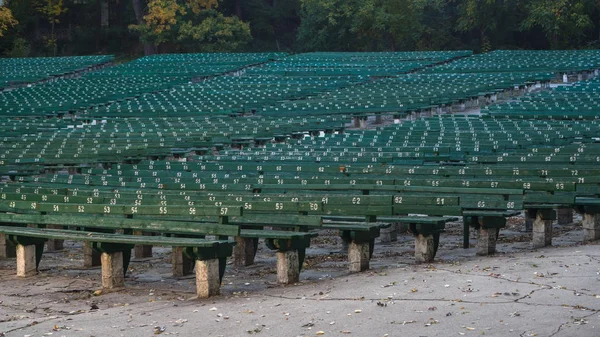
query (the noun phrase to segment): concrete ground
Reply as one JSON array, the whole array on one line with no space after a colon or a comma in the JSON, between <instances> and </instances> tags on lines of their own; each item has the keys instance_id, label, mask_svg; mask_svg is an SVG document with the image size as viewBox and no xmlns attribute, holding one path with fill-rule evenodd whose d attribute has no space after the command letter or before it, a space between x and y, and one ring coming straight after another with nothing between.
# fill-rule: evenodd
<instances>
[{"instance_id":1,"label":"concrete ground","mask_svg":"<svg viewBox=\"0 0 600 337\"><path fill-rule=\"evenodd\" d=\"M522 218L512 218L500 238L497 255L477 258L475 248L461 249L461 223L450 224L443 235L435 264L416 265L412 260L413 238L404 232L394 243L377 243L370 271L349 275L339 239L335 233L323 231L309 251L299 284L281 287L275 283L275 255L261 244L256 265L240 268L228 266L221 296L203 300L194 299L193 277L174 278L170 274L170 248L155 248L153 258L136 260L131 264L126 288L111 292L100 292L100 269L83 269L80 243L67 242L64 251L45 254L38 276L19 280L15 275L14 259L0 260L0 336L150 336L155 334L187 336L421 336L600 336L600 253L598 242L581 245L582 231L580 225L555 226L554 246L536 250L531 249L531 234L522 232Z\"/></svg>"}]
</instances>

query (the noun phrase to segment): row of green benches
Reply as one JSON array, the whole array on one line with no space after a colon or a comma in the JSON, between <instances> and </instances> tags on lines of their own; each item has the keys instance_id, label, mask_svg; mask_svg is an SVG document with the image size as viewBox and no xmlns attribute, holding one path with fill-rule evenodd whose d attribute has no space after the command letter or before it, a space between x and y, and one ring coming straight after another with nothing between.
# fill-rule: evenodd
<instances>
[{"instance_id":1,"label":"row of green benches","mask_svg":"<svg viewBox=\"0 0 600 337\"><path fill-rule=\"evenodd\" d=\"M125 271L131 246L123 243L154 244L185 246L186 257L194 256L201 261L196 263L197 271L206 270L207 257L215 258L215 248L219 253L218 257L219 274L221 278L224 270L224 258L230 253L232 242L225 240L211 241L201 240L195 243L190 240L167 238L130 238L131 231L136 230L183 235L197 234L232 235L245 239L247 245L260 237L267 237L267 246L278 250L278 264L287 268L279 268L278 280L283 283L295 282L307 247L315 233L271 231L261 230L264 225L291 226L305 230L312 228L327 228L340 230L343 238L350 243L351 270L359 271L367 268L374 241L384 224L371 221L367 223L322 222L321 217L291 215L283 219L267 216L242 216L242 207L238 206L144 206L91 205L89 196L84 204L59 203L55 200L44 203L57 195L25 194L20 195L3 193L3 210L11 213L0 213L1 222L26 224L97 227L101 230L114 229L127 230L123 235L85 233L74 231L47 229L39 230L8 227L0 227L0 232L7 234L12 241L31 250L28 255L35 256L38 249L37 264L40 260L43 247L43 238L82 240L96 243L94 248L110 255L116 253L109 260L122 259L125 253ZM419 235L432 235L426 231L435 224L436 248L439 241L439 231L450 218L425 218L406 217L397 219L409 223L415 228L423 226L426 230ZM198 279L198 296L214 295L219 283L202 282ZM176 257L178 269L189 269L189 264L183 257ZM35 271L35 264L30 264L19 271L21 276ZM118 273L103 269L103 279L115 279ZM20 247L20 260L27 260L27 253ZM105 286L122 285L122 278L117 282L108 282ZM203 255L192 255L190 249L204 251ZM424 258L432 259L436 251L430 251ZM238 225L229 222L229 217L235 217ZM37 196L40 201L31 203L22 199L35 200ZM199 221L208 215L216 218ZM178 214L185 215L185 219L181 217L169 218ZM66 197L76 201L78 197ZM246 203L245 209L253 208ZM104 265L112 262L103 260ZM24 212L26 214L10 214Z\"/></svg>"}]
</instances>

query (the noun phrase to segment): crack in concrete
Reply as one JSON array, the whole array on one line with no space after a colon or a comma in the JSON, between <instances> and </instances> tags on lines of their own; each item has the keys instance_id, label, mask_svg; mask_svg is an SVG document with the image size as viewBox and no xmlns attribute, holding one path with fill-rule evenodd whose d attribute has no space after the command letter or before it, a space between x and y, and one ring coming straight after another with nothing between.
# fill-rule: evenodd
<instances>
[{"instance_id":1,"label":"crack in concrete","mask_svg":"<svg viewBox=\"0 0 600 337\"><path fill-rule=\"evenodd\" d=\"M535 289L531 291L526 295L523 296L519 298L514 300L514 302L519 302L519 301L529 297L530 298L536 292L540 290L553 289L551 288L543 288L539 289Z\"/></svg>"},{"instance_id":2,"label":"crack in concrete","mask_svg":"<svg viewBox=\"0 0 600 337\"><path fill-rule=\"evenodd\" d=\"M13 328L14 329L7 330L2 333L7 334L11 332L23 329L42 323L59 318L62 318L58 316L51 316L44 319L38 320L34 320L30 323L26 324L25 326L21 326Z\"/></svg>"},{"instance_id":3,"label":"crack in concrete","mask_svg":"<svg viewBox=\"0 0 600 337\"><path fill-rule=\"evenodd\" d=\"M600 311L600 309L596 309L585 307L578 305L553 304L537 303L518 302L521 298L515 300L505 301L476 301L457 299L451 299L419 298L393 298L387 300L392 301L401 301L438 302L460 303L475 304L487 304L491 305L504 304L519 304L528 306L547 307L558 307L562 308L567 307L574 309L592 311L595 313ZM290 300L328 301L371 301L373 302L382 301L382 298L337 298L333 297L325 298L314 298L290 297L279 295L272 295L264 294L263 296L274 298ZM548 290L549 288L533 290L535 291L540 290ZM522 298L529 296L528 294Z\"/></svg>"},{"instance_id":4,"label":"crack in concrete","mask_svg":"<svg viewBox=\"0 0 600 337\"><path fill-rule=\"evenodd\" d=\"M587 257L595 261L596 261L600 262L600 257L598 257L590 255L584 255Z\"/></svg>"},{"instance_id":5,"label":"crack in concrete","mask_svg":"<svg viewBox=\"0 0 600 337\"><path fill-rule=\"evenodd\" d=\"M555 332L554 332L550 335L547 337L552 337L558 334L564 326L573 322L564 322L559 325ZM596 314L597 312L596 310L588 315L583 316L578 320L582 320L584 319L592 316Z\"/></svg>"},{"instance_id":6,"label":"crack in concrete","mask_svg":"<svg viewBox=\"0 0 600 337\"><path fill-rule=\"evenodd\" d=\"M585 292L574 289L566 288L568 287L563 287L557 288L547 284L532 282L534 281L522 281L510 279L501 275L491 275L467 273L460 271L454 271L441 268L436 269L444 271L451 273L463 275L485 277L490 277L495 279L504 280L509 282L521 284L535 285L543 288L535 290L534 291L546 289L555 289L575 292L576 293L582 295L594 297L597 295L593 294L589 294ZM522 297L518 300L523 299ZM528 295L524 296L527 297Z\"/></svg>"}]
</instances>

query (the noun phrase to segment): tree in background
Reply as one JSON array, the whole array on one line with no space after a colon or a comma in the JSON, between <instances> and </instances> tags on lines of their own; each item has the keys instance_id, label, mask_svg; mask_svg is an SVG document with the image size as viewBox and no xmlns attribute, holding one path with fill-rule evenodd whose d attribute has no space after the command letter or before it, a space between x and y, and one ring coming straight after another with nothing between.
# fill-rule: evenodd
<instances>
[{"instance_id":1,"label":"tree in background","mask_svg":"<svg viewBox=\"0 0 600 337\"><path fill-rule=\"evenodd\" d=\"M130 25L131 30L139 33L142 41L157 48L164 46L173 51L233 51L238 50L246 44L251 38L249 26L235 17L226 17L216 10L218 6L218 0L191 0L187 1L177 0L149 0L148 5L148 11L143 17L143 22L136 25Z\"/></svg>"},{"instance_id":2,"label":"tree in background","mask_svg":"<svg viewBox=\"0 0 600 337\"><path fill-rule=\"evenodd\" d=\"M523 48L528 49L587 48L600 45L600 0L130 0L9 0L0 5L0 54L9 56L68 55L111 53L129 58L140 54L142 45L146 55L158 52L244 51L373 51L469 49L479 52L497 49Z\"/></svg>"},{"instance_id":3,"label":"tree in background","mask_svg":"<svg viewBox=\"0 0 600 337\"><path fill-rule=\"evenodd\" d=\"M358 50L356 35L352 30L353 22L362 0L301 0L301 23L298 29L298 49L302 51L326 50L339 51L349 51Z\"/></svg>"},{"instance_id":4,"label":"tree in background","mask_svg":"<svg viewBox=\"0 0 600 337\"><path fill-rule=\"evenodd\" d=\"M55 56L57 55L57 40L55 32L55 25L60 22L59 17L68 11L68 8L64 7L63 0L38 0L34 5L35 10L41 14L50 24L51 29L50 31L50 35L45 37L45 41L46 47L52 51L52 55Z\"/></svg>"},{"instance_id":5,"label":"tree in background","mask_svg":"<svg viewBox=\"0 0 600 337\"><path fill-rule=\"evenodd\" d=\"M418 0L365 0L358 8L351 30L357 37L359 44L361 50L405 50L414 49L419 38L423 28L420 21L426 1Z\"/></svg>"},{"instance_id":6,"label":"tree in background","mask_svg":"<svg viewBox=\"0 0 600 337\"><path fill-rule=\"evenodd\" d=\"M291 51L296 41L297 30L300 23L300 0L223 0L219 7L224 15L234 15L243 21L249 23L253 40L250 46L251 49L259 51L266 50L286 50Z\"/></svg>"},{"instance_id":7,"label":"tree in background","mask_svg":"<svg viewBox=\"0 0 600 337\"><path fill-rule=\"evenodd\" d=\"M527 16L520 26L524 30L530 30L537 27L541 28L549 42L552 49L575 47L581 45L582 39L585 35L587 31L594 27L590 14L597 8L599 2L590 0L577 1L561 0L533 0L528 2L526 7L527 11Z\"/></svg>"},{"instance_id":8,"label":"tree in background","mask_svg":"<svg viewBox=\"0 0 600 337\"><path fill-rule=\"evenodd\" d=\"M4 34L8 29L17 25L18 21L13 18L12 12L10 9L4 6L0 6L0 37L4 36Z\"/></svg>"},{"instance_id":9,"label":"tree in background","mask_svg":"<svg viewBox=\"0 0 600 337\"><path fill-rule=\"evenodd\" d=\"M523 10L522 5L523 1L515 0L451 0L451 3L456 3L457 11L457 18L456 31L467 34L469 40L473 42L470 48L483 52L487 52L502 44L511 44L514 33L519 32L518 24L523 18Z\"/></svg>"},{"instance_id":10,"label":"tree in background","mask_svg":"<svg viewBox=\"0 0 600 337\"><path fill-rule=\"evenodd\" d=\"M423 27L420 20L423 15L423 11L427 4L426 0L364 0L360 1L352 0L348 1L338 0L301 0L301 16L302 20L298 35L298 43L303 50L371 50L375 51L388 50L406 50L415 48L419 40Z\"/></svg>"}]
</instances>

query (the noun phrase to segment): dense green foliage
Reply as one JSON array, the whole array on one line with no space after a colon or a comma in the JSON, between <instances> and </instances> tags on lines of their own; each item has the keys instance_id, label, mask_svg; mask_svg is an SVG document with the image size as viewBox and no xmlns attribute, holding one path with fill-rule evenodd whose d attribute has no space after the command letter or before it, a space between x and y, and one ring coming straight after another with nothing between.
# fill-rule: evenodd
<instances>
[{"instance_id":1,"label":"dense green foliage","mask_svg":"<svg viewBox=\"0 0 600 337\"><path fill-rule=\"evenodd\" d=\"M503 48L548 49L597 48L600 44L600 1L594 0L317 0L5 0L0 8L0 56L69 55L107 53L132 56L147 53L226 51L308 51L321 50L344 51L375 51L471 49L477 52Z\"/></svg>"}]
</instances>

